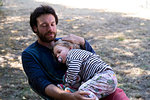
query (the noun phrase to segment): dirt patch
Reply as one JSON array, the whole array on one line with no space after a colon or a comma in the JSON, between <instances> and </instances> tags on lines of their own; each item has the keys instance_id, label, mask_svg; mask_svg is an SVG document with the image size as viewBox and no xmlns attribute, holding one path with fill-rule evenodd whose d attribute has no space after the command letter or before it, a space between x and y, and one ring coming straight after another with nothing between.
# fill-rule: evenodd
<instances>
[{"instance_id":1,"label":"dirt patch","mask_svg":"<svg viewBox=\"0 0 150 100\"><path fill-rule=\"evenodd\" d=\"M129 17L127 13L119 13L104 11L106 10L87 9L67 8L63 6L50 4L55 8L57 12L59 17L58 32L58 37L60 37L72 33L83 37L89 41L92 46L95 50L97 54L99 54L104 61L111 65L117 74L118 80L118 86L123 89L126 93L130 100L149 100L150 98L150 45L150 20L136 17ZM5 100L19 100L23 99L28 100L37 100L42 99L37 95L29 88L26 77L23 71L21 63L21 52L31 43L36 40L36 36L32 32L29 26L29 16L31 11L41 3L32 1L34 0L5 0L2 7L0 7L0 99Z\"/></svg>"}]
</instances>

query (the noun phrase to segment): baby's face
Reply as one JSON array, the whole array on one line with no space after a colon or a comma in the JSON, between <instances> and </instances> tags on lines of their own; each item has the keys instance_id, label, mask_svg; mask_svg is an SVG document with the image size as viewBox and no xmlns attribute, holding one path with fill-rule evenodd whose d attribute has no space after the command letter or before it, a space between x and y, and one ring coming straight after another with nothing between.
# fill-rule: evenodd
<instances>
[{"instance_id":1,"label":"baby's face","mask_svg":"<svg viewBox=\"0 0 150 100\"><path fill-rule=\"evenodd\" d=\"M66 58L68 51L69 53L69 48L59 45L56 45L53 50L54 54L57 58L59 62L64 63L66 62Z\"/></svg>"}]
</instances>

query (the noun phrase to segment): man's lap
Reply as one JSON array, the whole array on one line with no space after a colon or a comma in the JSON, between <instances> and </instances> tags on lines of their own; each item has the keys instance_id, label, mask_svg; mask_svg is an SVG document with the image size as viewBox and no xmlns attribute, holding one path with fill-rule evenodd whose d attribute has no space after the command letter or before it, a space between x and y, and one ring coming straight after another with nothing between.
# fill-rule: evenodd
<instances>
[{"instance_id":1,"label":"man's lap","mask_svg":"<svg viewBox=\"0 0 150 100\"><path fill-rule=\"evenodd\" d=\"M100 100L129 100L129 99L126 95L122 89L118 88L117 88L115 92L106 97Z\"/></svg>"}]
</instances>

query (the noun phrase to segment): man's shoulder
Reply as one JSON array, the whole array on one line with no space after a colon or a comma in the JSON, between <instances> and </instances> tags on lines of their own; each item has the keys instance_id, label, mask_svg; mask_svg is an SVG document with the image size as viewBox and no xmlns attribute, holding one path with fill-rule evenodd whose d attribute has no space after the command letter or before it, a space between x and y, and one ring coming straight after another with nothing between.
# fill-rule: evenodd
<instances>
[{"instance_id":1,"label":"man's shoulder","mask_svg":"<svg viewBox=\"0 0 150 100\"><path fill-rule=\"evenodd\" d=\"M35 41L35 42L29 45L23 52L26 52L34 49L37 45L37 41Z\"/></svg>"},{"instance_id":2,"label":"man's shoulder","mask_svg":"<svg viewBox=\"0 0 150 100\"><path fill-rule=\"evenodd\" d=\"M25 51L29 50L33 48L37 45L37 41L34 42L27 47L24 51Z\"/></svg>"}]
</instances>

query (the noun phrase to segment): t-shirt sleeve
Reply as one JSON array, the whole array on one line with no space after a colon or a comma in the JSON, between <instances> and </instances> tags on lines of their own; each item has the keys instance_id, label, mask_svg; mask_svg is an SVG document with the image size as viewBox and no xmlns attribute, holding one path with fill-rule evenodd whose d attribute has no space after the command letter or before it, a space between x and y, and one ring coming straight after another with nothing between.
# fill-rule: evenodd
<instances>
[{"instance_id":1,"label":"t-shirt sleeve","mask_svg":"<svg viewBox=\"0 0 150 100\"><path fill-rule=\"evenodd\" d=\"M28 78L29 82L30 85L33 90L36 90L34 91L38 93L38 94L46 96L45 91L45 87L50 84L51 84L53 83L49 81L44 73L40 67L33 58L30 54L25 51L22 53L22 60L23 68Z\"/></svg>"},{"instance_id":2,"label":"t-shirt sleeve","mask_svg":"<svg viewBox=\"0 0 150 100\"><path fill-rule=\"evenodd\" d=\"M93 53L95 53L95 52L87 40L85 40L85 50L89 51ZM81 49L83 49L82 47Z\"/></svg>"}]
</instances>

